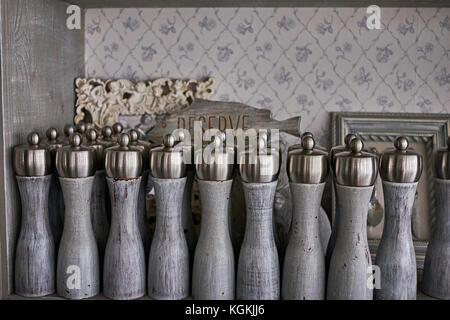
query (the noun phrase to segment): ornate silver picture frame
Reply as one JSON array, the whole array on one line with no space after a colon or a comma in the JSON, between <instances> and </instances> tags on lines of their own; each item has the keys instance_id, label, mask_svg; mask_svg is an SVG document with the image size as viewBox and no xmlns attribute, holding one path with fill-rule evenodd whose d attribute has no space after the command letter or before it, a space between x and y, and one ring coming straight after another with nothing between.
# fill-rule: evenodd
<instances>
[{"instance_id":1,"label":"ornate silver picture frame","mask_svg":"<svg viewBox=\"0 0 450 320\"><path fill-rule=\"evenodd\" d=\"M424 160L424 169L419 183L416 201L413 214L412 227L418 268L422 269L429 235L433 225L435 208L433 159L433 151L446 145L446 141L450 131L450 115L446 114L385 113L336 112L331 114L331 122L332 142L333 146L343 144L345 134L354 133L364 141L366 148L380 153L391 146L397 136L406 136L410 142L410 146L423 155ZM382 218L384 205L381 180L379 176L369 208L368 221L368 230L369 246L373 256L376 252L381 236L384 219ZM332 199L332 215L334 218L335 206L335 199Z\"/></svg>"}]
</instances>

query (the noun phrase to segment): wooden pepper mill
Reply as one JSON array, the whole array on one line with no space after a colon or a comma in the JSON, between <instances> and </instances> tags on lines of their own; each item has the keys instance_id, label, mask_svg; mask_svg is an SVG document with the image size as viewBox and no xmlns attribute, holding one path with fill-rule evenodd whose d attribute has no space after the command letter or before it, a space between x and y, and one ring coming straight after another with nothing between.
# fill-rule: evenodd
<instances>
[{"instance_id":1,"label":"wooden pepper mill","mask_svg":"<svg viewBox=\"0 0 450 320\"><path fill-rule=\"evenodd\" d=\"M418 182L422 172L423 163L422 156L408 148L408 140L404 137L398 137L394 143L395 149L389 149L381 154L380 175L382 179L385 208L385 219L382 237L377 250L376 264L380 269L380 282L381 288L375 288L375 298L382 300L416 300L417 277L416 260L411 228L411 216Z\"/></svg>"},{"instance_id":2,"label":"wooden pepper mill","mask_svg":"<svg viewBox=\"0 0 450 320\"><path fill-rule=\"evenodd\" d=\"M183 196L186 180L186 165L183 160L183 149L175 145L175 137L171 134L164 136L164 145L153 149L150 154L150 170L155 189L156 209L156 222L155 231L151 245L148 267L148 295L154 299L167 300L183 299L189 295L189 253L186 238L183 232L181 219Z\"/></svg>"},{"instance_id":3,"label":"wooden pepper mill","mask_svg":"<svg viewBox=\"0 0 450 320\"><path fill-rule=\"evenodd\" d=\"M143 157L143 169L142 178L139 191L137 210L137 220L138 226L143 243L147 263L149 254L151 241L151 234L148 222L147 223L146 200L146 194L147 186L149 175L149 159L150 155L151 143L143 140L140 140L138 132L133 129L128 132L130 136L130 146L141 150Z\"/></svg>"},{"instance_id":4,"label":"wooden pepper mill","mask_svg":"<svg viewBox=\"0 0 450 320\"><path fill-rule=\"evenodd\" d=\"M105 172L105 148L111 145L97 139L98 135L96 129L89 129L86 133L86 142L82 145L88 148L92 148L95 152L96 159L95 164L96 170L94 176L94 181L92 190L91 207L91 222L99 253L100 270L102 270L104 256L110 225L108 218L106 200L107 202L106 194L108 191Z\"/></svg>"},{"instance_id":5,"label":"wooden pepper mill","mask_svg":"<svg viewBox=\"0 0 450 320\"><path fill-rule=\"evenodd\" d=\"M212 144L203 149L198 150L195 155L196 169L202 203L202 216L200 234L197 244L194 257L192 281L192 298L198 300L233 300L235 295L235 271L234 256L229 229L229 200L231 191L234 162L234 147L227 148L223 146L222 136L216 136ZM209 149L213 146L213 150Z\"/></svg>"},{"instance_id":6,"label":"wooden pepper mill","mask_svg":"<svg viewBox=\"0 0 450 320\"><path fill-rule=\"evenodd\" d=\"M435 168L436 176L435 181L436 189L436 217L426 254L423 272L422 289L425 294L441 299L450 299L450 137L447 141L448 148L437 151L435 157Z\"/></svg>"},{"instance_id":7,"label":"wooden pepper mill","mask_svg":"<svg viewBox=\"0 0 450 320\"><path fill-rule=\"evenodd\" d=\"M314 148L315 144L314 139L310 136L304 136L302 140L302 149L293 149L288 153L287 170L293 202L293 213L290 234L286 250L284 261L282 283L282 298L290 300L321 300L325 298L325 257L320 239L319 224L320 205L329 167L327 153Z\"/></svg>"},{"instance_id":8,"label":"wooden pepper mill","mask_svg":"<svg viewBox=\"0 0 450 320\"><path fill-rule=\"evenodd\" d=\"M378 170L376 157L372 154L363 152L363 143L360 139L356 138L350 142L350 151L337 154L334 161L333 169L337 192L339 220L335 246L330 260L327 289L327 300L373 300L373 290L368 284L369 276L372 276L372 263L367 238L367 213L369 203L377 176Z\"/></svg>"},{"instance_id":9,"label":"wooden pepper mill","mask_svg":"<svg viewBox=\"0 0 450 320\"><path fill-rule=\"evenodd\" d=\"M273 208L275 192L280 168L281 160L279 151L267 146L267 140L260 136L256 147L250 147L239 154L239 169L245 196L246 208L246 223L244 239L240 250L237 273L236 290L236 298L242 300L276 300L280 298L280 274L279 259L274 237L273 226Z\"/></svg>"},{"instance_id":10,"label":"wooden pepper mill","mask_svg":"<svg viewBox=\"0 0 450 320\"><path fill-rule=\"evenodd\" d=\"M82 147L82 136L78 132L70 136L71 145L58 149L56 156L56 165L64 197L65 211L64 227L58 252L57 267L57 292L60 296L71 299L83 299L97 295L100 289L99 262L98 250L91 222L91 207L92 187L94 182L95 164L95 153L93 149Z\"/></svg>"},{"instance_id":11,"label":"wooden pepper mill","mask_svg":"<svg viewBox=\"0 0 450 320\"><path fill-rule=\"evenodd\" d=\"M14 150L14 168L21 197L22 211L22 216L20 232L16 247L15 258L15 292L19 295L29 297L39 297L55 293L55 246L49 222L49 211L48 204L49 192L52 176L51 156L47 148L39 145L40 140L38 133L30 133L28 137L28 144L17 146Z\"/></svg>"},{"instance_id":12,"label":"wooden pepper mill","mask_svg":"<svg viewBox=\"0 0 450 320\"><path fill-rule=\"evenodd\" d=\"M42 143L50 152L52 167L52 179L50 187L49 200L49 214L50 224L55 244L55 248L58 248L63 229L64 213L65 209L64 204L64 199L55 164L56 160L56 153L59 148L63 147L64 143L58 138L59 134L57 128L49 128L46 133L47 139Z\"/></svg>"},{"instance_id":13,"label":"wooden pepper mill","mask_svg":"<svg viewBox=\"0 0 450 320\"><path fill-rule=\"evenodd\" d=\"M137 208L143 161L141 150L129 146L130 139L129 135L124 133L119 136L118 140L119 146L106 149L105 154L105 167L112 208L111 225L105 252L103 278L103 292L106 297L118 300L127 300L139 298L145 294L146 283L146 268L144 248L137 221Z\"/></svg>"},{"instance_id":14,"label":"wooden pepper mill","mask_svg":"<svg viewBox=\"0 0 450 320\"><path fill-rule=\"evenodd\" d=\"M339 218L339 213L338 211L339 207L338 203L335 179L333 174L330 175L332 182L332 190L333 196L331 197L335 199L334 217L333 215L332 220L332 229L326 252L325 258L326 268L326 276L328 276L329 264L330 264L331 256L335 246L338 228ZM342 152L346 152L350 151L350 142L357 136L353 134L347 134L344 139L344 145L334 146L330 151L330 168L332 172L334 164L335 157L338 153Z\"/></svg>"}]
</instances>

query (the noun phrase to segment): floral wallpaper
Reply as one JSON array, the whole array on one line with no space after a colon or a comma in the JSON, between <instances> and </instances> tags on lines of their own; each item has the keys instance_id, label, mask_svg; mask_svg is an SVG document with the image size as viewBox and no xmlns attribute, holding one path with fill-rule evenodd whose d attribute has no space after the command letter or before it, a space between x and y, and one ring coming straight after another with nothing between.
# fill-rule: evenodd
<instances>
[{"instance_id":1,"label":"floral wallpaper","mask_svg":"<svg viewBox=\"0 0 450 320\"><path fill-rule=\"evenodd\" d=\"M450 109L450 9L422 8L381 8L381 30L369 30L366 25L367 15L364 8L170 8L164 9L146 8L142 9L86 9L86 48L85 59L87 76L105 78L126 78L134 80L152 79L157 77L186 78L215 77L216 84L215 100L238 101L257 107L270 109L275 119L281 120L298 115L302 116L302 130L313 131L324 146L329 146L329 111L422 112L448 113Z\"/></svg>"}]
</instances>

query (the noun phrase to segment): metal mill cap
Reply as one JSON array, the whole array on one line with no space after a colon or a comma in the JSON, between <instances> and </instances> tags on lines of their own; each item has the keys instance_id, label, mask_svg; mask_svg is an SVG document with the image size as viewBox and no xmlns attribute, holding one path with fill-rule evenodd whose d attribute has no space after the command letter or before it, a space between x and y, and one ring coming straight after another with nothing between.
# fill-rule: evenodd
<instances>
[{"instance_id":1,"label":"metal mill cap","mask_svg":"<svg viewBox=\"0 0 450 320\"><path fill-rule=\"evenodd\" d=\"M328 157L328 153L315 148L315 140L311 136L302 137L302 149L295 149L288 154L287 165L287 172L290 182L306 184L319 184L324 182L327 177L329 168Z\"/></svg>"},{"instance_id":2,"label":"metal mill cap","mask_svg":"<svg viewBox=\"0 0 450 320\"><path fill-rule=\"evenodd\" d=\"M302 143L298 143L300 144L295 144L288 147L288 153L294 150L298 149L302 149ZM309 132L305 132L301 135L300 140L301 142L302 140L302 139L306 137L310 137L314 139L314 137L313 133ZM324 147L319 145L315 145L315 149L321 150L328 153L328 150Z\"/></svg>"},{"instance_id":3,"label":"metal mill cap","mask_svg":"<svg viewBox=\"0 0 450 320\"><path fill-rule=\"evenodd\" d=\"M142 173L143 159L142 153L140 150L129 145L130 141L129 135L125 133L121 133L118 139L119 146L110 147L105 150L105 165L106 175L111 178L120 179L134 179L140 177Z\"/></svg>"},{"instance_id":4,"label":"metal mill cap","mask_svg":"<svg viewBox=\"0 0 450 320\"><path fill-rule=\"evenodd\" d=\"M128 133L130 137L130 141L129 145L140 150L141 150L143 157L143 170L147 170L149 167L150 155L151 143L146 141L142 140L139 139L139 134L135 129L131 129Z\"/></svg>"},{"instance_id":5,"label":"metal mill cap","mask_svg":"<svg viewBox=\"0 0 450 320\"><path fill-rule=\"evenodd\" d=\"M215 136L212 143L208 143L204 148L200 149L195 152L195 166L198 179L212 181L224 181L232 179L233 174L235 154L234 148L229 147L227 148L224 144L224 134L219 136Z\"/></svg>"},{"instance_id":6,"label":"metal mill cap","mask_svg":"<svg viewBox=\"0 0 450 320\"><path fill-rule=\"evenodd\" d=\"M102 128L102 136L98 139L97 140L102 143L106 145L104 146L107 148L118 145L117 144L117 141L116 141L112 139L112 134L113 132L111 127L110 126L106 126Z\"/></svg>"},{"instance_id":7,"label":"metal mill cap","mask_svg":"<svg viewBox=\"0 0 450 320\"><path fill-rule=\"evenodd\" d=\"M82 135L79 133L74 133L69 138L70 145L58 149L56 155L56 168L59 176L65 178L83 178L91 176L95 173L95 152L92 148L88 148L81 146L82 142Z\"/></svg>"},{"instance_id":8,"label":"metal mill cap","mask_svg":"<svg viewBox=\"0 0 450 320\"><path fill-rule=\"evenodd\" d=\"M240 152L238 156L239 171L241 177L244 182L253 183L269 183L277 180L280 171L281 163L281 155L279 151L274 148L267 147L267 141L263 136L259 136L257 142L257 148L248 148L244 151Z\"/></svg>"},{"instance_id":9,"label":"metal mill cap","mask_svg":"<svg viewBox=\"0 0 450 320\"><path fill-rule=\"evenodd\" d=\"M105 148L106 148L105 144L98 140L97 141L98 135L98 134L96 130L92 128L87 130L86 135L87 141L85 141L82 145L86 147L94 149L96 157L95 160L95 166L97 170L104 170L105 160Z\"/></svg>"},{"instance_id":10,"label":"metal mill cap","mask_svg":"<svg viewBox=\"0 0 450 320\"><path fill-rule=\"evenodd\" d=\"M27 176L31 177L38 176L46 176L52 172L52 164L50 151L44 146L39 144L40 140L39 134L35 132L28 134L27 139L28 143L23 145L16 146L14 149L14 162L13 164L15 172L17 176Z\"/></svg>"},{"instance_id":11,"label":"metal mill cap","mask_svg":"<svg viewBox=\"0 0 450 320\"><path fill-rule=\"evenodd\" d=\"M186 173L187 168L185 163L183 160L183 151L182 147L177 147L175 137L171 134L167 134L164 138L163 145L152 149L150 153L150 171L152 176L156 178L165 179L176 179L186 177L187 171Z\"/></svg>"},{"instance_id":12,"label":"metal mill cap","mask_svg":"<svg viewBox=\"0 0 450 320\"><path fill-rule=\"evenodd\" d=\"M363 151L364 145L361 139L356 138L350 141L350 151L345 152L341 152L335 155L335 158L333 168L336 183L340 185L356 187L361 187L372 186L376 180L378 172L377 159L375 155Z\"/></svg>"},{"instance_id":13,"label":"metal mill cap","mask_svg":"<svg viewBox=\"0 0 450 320\"><path fill-rule=\"evenodd\" d=\"M447 142L447 148L445 149L441 149L436 152L434 162L435 166L436 176L437 178L442 179L449 180L450 178L450 137L448 137Z\"/></svg>"},{"instance_id":14,"label":"metal mill cap","mask_svg":"<svg viewBox=\"0 0 450 320\"><path fill-rule=\"evenodd\" d=\"M331 147L330 154L330 163L333 167L335 157L336 155L337 154L341 152L346 152L350 150L350 142L357 137L355 134L351 133L349 134L347 134L344 139L344 145L339 145L332 148Z\"/></svg>"},{"instance_id":15,"label":"metal mill cap","mask_svg":"<svg viewBox=\"0 0 450 320\"><path fill-rule=\"evenodd\" d=\"M112 129L112 139L117 141L119 138L119 137L123 130L123 125L121 123L117 122L118 123L113 124Z\"/></svg>"},{"instance_id":16,"label":"metal mill cap","mask_svg":"<svg viewBox=\"0 0 450 320\"><path fill-rule=\"evenodd\" d=\"M407 137L398 137L393 144L395 148L391 148L382 153L380 163L380 175L383 180L391 182L404 183L413 183L419 181L423 167L423 160L421 155L411 149L408 149L409 143Z\"/></svg>"}]
</instances>

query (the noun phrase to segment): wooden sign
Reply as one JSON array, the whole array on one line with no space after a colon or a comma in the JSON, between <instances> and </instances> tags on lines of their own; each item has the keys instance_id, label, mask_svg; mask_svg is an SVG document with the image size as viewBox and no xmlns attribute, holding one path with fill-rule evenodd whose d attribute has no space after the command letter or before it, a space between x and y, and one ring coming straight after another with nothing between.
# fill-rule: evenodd
<instances>
[{"instance_id":1,"label":"wooden sign","mask_svg":"<svg viewBox=\"0 0 450 320\"><path fill-rule=\"evenodd\" d=\"M225 102L202 100L197 99L188 108L168 116L162 120L146 134L151 141L160 142L163 136L177 129L188 129L193 135L194 121L201 121L203 130L215 128L220 130L231 129L235 130L239 129L246 130L251 128L256 129L277 129L281 132L285 132L296 136L300 136L300 125L301 117L295 117L282 121L272 120L270 110L264 109L258 109L244 104L233 102Z\"/></svg>"}]
</instances>

